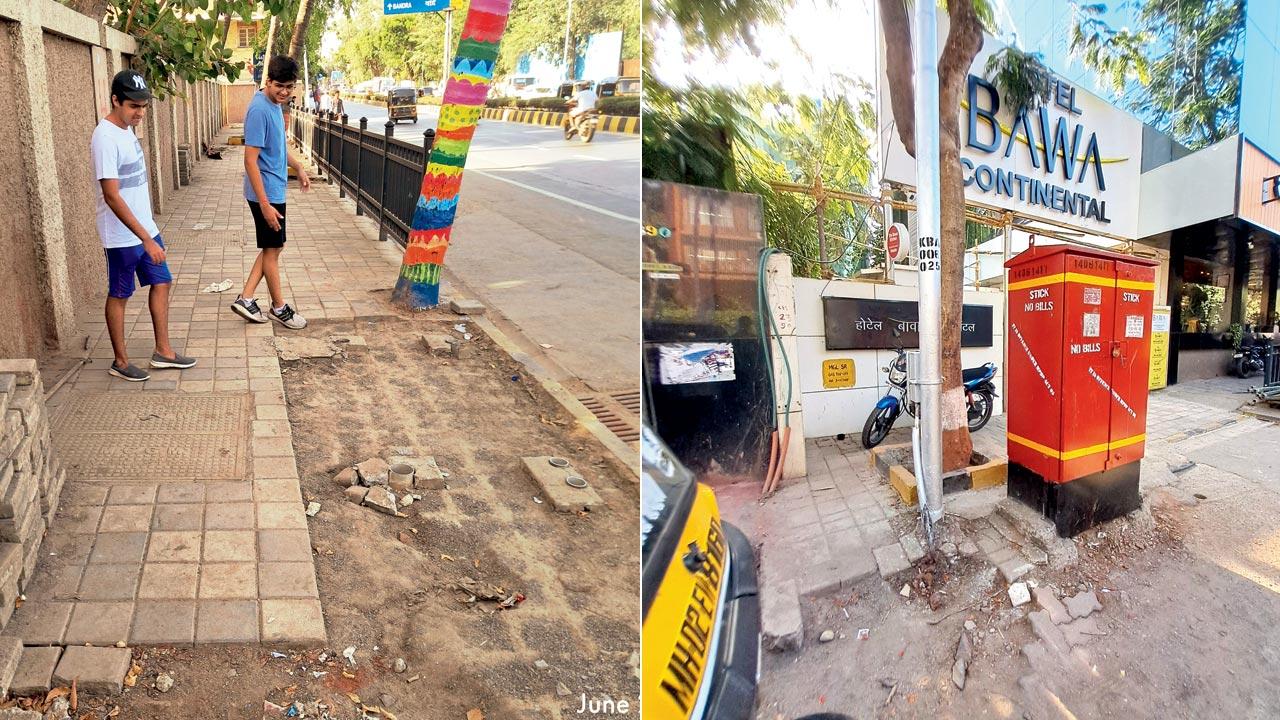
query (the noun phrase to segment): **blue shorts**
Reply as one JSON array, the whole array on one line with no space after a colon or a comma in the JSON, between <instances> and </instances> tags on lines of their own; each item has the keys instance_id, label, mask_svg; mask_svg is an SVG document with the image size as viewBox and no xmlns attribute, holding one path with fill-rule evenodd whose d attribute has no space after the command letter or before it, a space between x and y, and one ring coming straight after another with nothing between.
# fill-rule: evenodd
<instances>
[{"instance_id":1,"label":"blue shorts","mask_svg":"<svg viewBox=\"0 0 1280 720\"><path fill-rule=\"evenodd\" d=\"M141 243L132 246L105 249L108 267L108 296L116 298L130 298L135 288L134 278L135 274L139 285L146 286L172 283L173 278L166 262L154 263L144 249ZM164 243L159 234L153 238L163 249Z\"/></svg>"}]
</instances>

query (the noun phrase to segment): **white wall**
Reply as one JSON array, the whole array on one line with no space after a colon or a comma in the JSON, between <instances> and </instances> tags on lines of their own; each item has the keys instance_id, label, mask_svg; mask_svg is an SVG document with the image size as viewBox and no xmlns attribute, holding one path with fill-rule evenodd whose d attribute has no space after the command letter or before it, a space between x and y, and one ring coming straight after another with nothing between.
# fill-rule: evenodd
<instances>
[{"instance_id":1,"label":"white wall","mask_svg":"<svg viewBox=\"0 0 1280 720\"><path fill-rule=\"evenodd\" d=\"M836 280L830 281L799 278L794 279L797 347L797 358L792 359L799 372L805 437L823 437L842 433L860 435L864 422L876 403L887 391L887 375L879 370L892 360L895 354L893 350L825 350L822 297L849 297L888 300L917 301L918 292L913 278L904 277L915 273L900 266L896 271L896 281L912 285L896 285ZM972 367L993 361L999 368L995 381L998 393L1003 393L1004 313L1004 294L998 291L965 291L965 304L990 304L993 308L993 346L989 348L966 348L961 351L964 367ZM822 387L822 363L825 359L853 358L855 369L855 387L851 389L827 390ZM997 415L1003 411L1002 398L997 398L994 411ZM906 425L911 420L904 414L898 425Z\"/></svg>"},{"instance_id":2,"label":"white wall","mask_svg":"<svg viewBox=\"0 0 1280 720\"><path fill-rule=\"evenodd\" d=\"M1175 229L1218 218L1233 215L1236 211L1235 199L1239 148L1239 136L1232 136L1216 144L1161 166L1142 174L1140 184L1139 217L1137 238L1146 238Z\"/></svg>"}]
</instances>

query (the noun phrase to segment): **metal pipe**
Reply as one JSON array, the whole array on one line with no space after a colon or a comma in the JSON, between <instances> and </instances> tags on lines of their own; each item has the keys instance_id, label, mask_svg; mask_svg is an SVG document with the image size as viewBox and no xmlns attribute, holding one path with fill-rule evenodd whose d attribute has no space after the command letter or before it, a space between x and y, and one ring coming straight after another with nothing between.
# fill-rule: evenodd
<instances>
[{"instance_id":1,"label":"metal pipe","mask_svg":"<svg viewBox=\"0 0 1280 720\"><path fill-rule=\"evenodd\" d=\"M881 195L883 247L885 254L885 281L892 284L894 280L895 261L888 256L887 236L889 229L893 223L893 212L891 186L888 182L881 181Z\"/></svg>"},{"instance_id":2,"label":"metal pipe","mask_svg":"<svg viewBox=\"0 0 1280 720\"><path fill-rule=\"evenodd\" d=\"M915 133L919 235L919 333L921 360L920 395L920 444L921 464L916 469L922 479L925 492L926 529L943 518L940 339L941 285L939 92L936 2L917 2L915 11L918 40L914 57L915 77L918 84L915 102Z\"/></svg>"}]
</instances>

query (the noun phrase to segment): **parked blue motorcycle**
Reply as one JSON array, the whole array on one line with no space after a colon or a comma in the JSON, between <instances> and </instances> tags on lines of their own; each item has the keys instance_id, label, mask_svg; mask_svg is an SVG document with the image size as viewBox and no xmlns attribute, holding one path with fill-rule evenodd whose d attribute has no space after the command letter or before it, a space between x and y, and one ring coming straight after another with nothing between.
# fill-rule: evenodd
<instances>
[{"instance_id":1,"label":"parked blue motorcycle","mask_svg":"<svg viewBox=\"0 0 1280 720\"><path fill-rule=\"evenodd\" d=\"M907 376L907 360L905 351L898 347L896 359L884 370L888 373L889 391L879 400L864 425L862 433L862 444L869 450L882 442L904 409L914 418L916 411L914 404L906 402ZM963 382L966 394L968 429L972 433L982 428L990 419L996 394L993 381L997 368L994 363L987 363L979 367L963 370Z\"/></svg>"}]
</instances>

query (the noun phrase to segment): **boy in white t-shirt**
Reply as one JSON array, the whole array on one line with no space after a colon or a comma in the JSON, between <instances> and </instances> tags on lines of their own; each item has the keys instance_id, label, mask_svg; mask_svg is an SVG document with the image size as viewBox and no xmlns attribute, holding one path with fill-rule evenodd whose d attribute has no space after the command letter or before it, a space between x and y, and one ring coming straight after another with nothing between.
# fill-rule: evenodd
<instances>
[{"instance_id":1,"label":"boy in white t-shirt","mask_svg":"<svg viewBox=\"0 0 1280 720\"><path fill-rule=\"evenodd\" d=\"M152 96L142 76L127 69L113 77L111 89L112 110L98 125L92 134L91 149L99 191L97 199L97 229L104 246L108 267L108 293L105 315L115 357L108 373L133 383L150 379L150 374L129 362L124 333L125 306L135 289L135 275L140 285L150 287L148 301L154 329L155 347L149 363L152 368L191 368L197 361L177 353L170 344L168 330L169 291L173 279L166 262L164 245L152 215L145 156L133 128L141 124Z\"/></svg>"}]
</instances>

